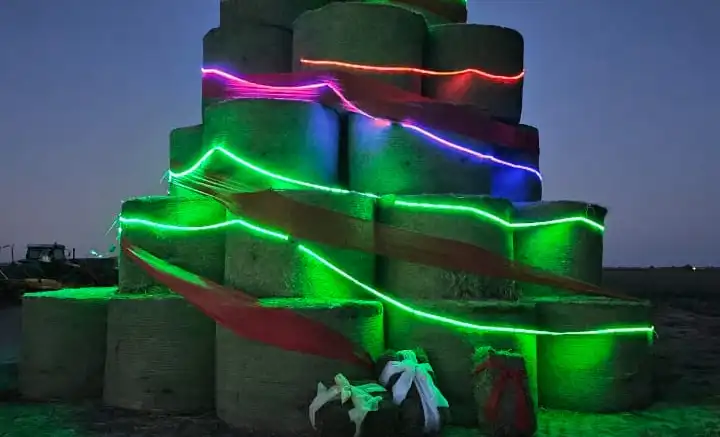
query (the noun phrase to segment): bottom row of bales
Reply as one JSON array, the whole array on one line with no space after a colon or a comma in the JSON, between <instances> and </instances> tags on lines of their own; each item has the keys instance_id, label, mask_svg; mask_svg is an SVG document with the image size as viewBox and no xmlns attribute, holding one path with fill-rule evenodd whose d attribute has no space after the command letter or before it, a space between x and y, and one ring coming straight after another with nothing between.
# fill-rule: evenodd
<instances>
[{"instance_id":1,"label":"bottom row of bales","mask_svg":"<svg viewBox=\"0 0 720 437\"><path fill-rule=\"evenodd\" d=\"M310 431L306 411L319 382L331 382L334 375L341 372L352 380L371 379L371 370L315 356L287 351L242 338L219 326L176 294L165 292L125 295L112 288L67 290L27 294L23 301L23 331L19 386L23 397L35 400L72 400L101 397L108 406L137 410L182 413L215 410L220 418L231 425L280 432ZM475 426L478 413L471 394L472 355L477 347L486 346L520 352L525 360L533 398L542 407L591 412L614 412L642 408L652 403L651 336L639 333L566 336L482 332L429 320L396 307L373 301L332 301L283 298L261 300L264 306L289 308L336 329L377 358L387 348L397 349L424 348L435 371L438 386L449 400L453 425ZM650 324L650 305L603 299L577 299L573 301L500 302L412 301L415 308L484 325L538 327L559 332L584 330L599 326Z\"/></svg>"}]
</instances>

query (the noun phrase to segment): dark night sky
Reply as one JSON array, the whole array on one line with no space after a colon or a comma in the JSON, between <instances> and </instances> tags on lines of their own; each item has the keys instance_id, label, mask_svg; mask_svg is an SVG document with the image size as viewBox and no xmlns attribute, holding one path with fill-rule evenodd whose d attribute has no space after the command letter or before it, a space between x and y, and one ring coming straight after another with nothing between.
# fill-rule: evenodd
<instances>
[{"instance_id":1,"label":"dark night sky","mask_svg":"<svg viewBox=\"0 0 720 437\"><path fill-rule=\"evenodd\" d=\"M720 144L717 139L720 94L715 77L720 71L720 2L709 0L470 0L471 22L499 24L520 29L526 40L525 122L540 127L546 199L590 200L610 207L605 257L606 265L677 265L686 263L719 265L720 177L712 171L720 161ZM0 0L0 177L3 197L0 209L0 245L14 243L19 248L30 242L62 242L85 254L91 247L104 252L113 239L104 235L124 197L164 193L160 180L168 161L168 132L173 128L199 122L201 37L218 22L218 0Z\"/></svg>"}]
</instances>

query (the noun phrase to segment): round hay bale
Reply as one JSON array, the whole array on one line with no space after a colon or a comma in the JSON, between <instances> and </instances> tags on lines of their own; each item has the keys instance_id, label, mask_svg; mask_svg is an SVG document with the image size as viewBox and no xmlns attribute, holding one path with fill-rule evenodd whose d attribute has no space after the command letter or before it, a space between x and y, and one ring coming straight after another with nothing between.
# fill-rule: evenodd
<instances>
[{"instance_id":1,"label":"round hay bale","mask_svg":"<svg viewBox=\"0 0 720 437\"><path fill-rule=\"evenodd\" d=\"M413 67L418 68L422 66L424 40L427 29L423 16L393 5L356 2L333 3L317 10L304 13L294 22L293 50L294 70L314 69L327 70L328 66L312 66L299 62L303 59L337 61L357 64L378 66ZM363 73L410 91L421 93L421 77L411 74Z\"/></svg>"},{"instance_id":2,"label":"round hay bale","mask_svg":"<svg viewBox=\"0 0 720 437\"><path fill-rule=\"evenodd\" d=\"M529 172L515 168L503 165L493 165L492 174L492 195L496 197L504 198L514 202L536 202L542 200L542 181L535 175ZM539 152L529 152L515 149L505 148L498 148L494 156L507 162L511 162L515 164L521 165L540 170L540 156ZM536 128L524 125L519 125L518 129L533 130L537 132Z\"/></svg>"},{"instance_id":3,"label":"round hay bale","mask_svg":"<svg viewBox=\"0 0 720 437\"><path fill-rule=\"evenodd\" d=\"M274 174L306 182L328 186L338 186L339 117L337 113L319 104L295 101L263 100L232 100L210 106L205 112L204 145L205 150L220 146L253 165ZM236 192L276 189L303 189L297 185L267 176L217 154L215 159L208 161L206 168L232 176L228 182Z\"/></svg>"},{"instance_id":4,"label":"round hay bale","mask_svg":"<svg viewBox=\"0 0 720 437\"><path fill-rule=\"evenodd\" d=\"M215 322L176 294L159 292L141 295L117 295L110 303L108 313L107 355L105 371L104 402L110 406L136 410L176 412L192 412L212 409L214 400L214 360Z\"/></svg>"},{"instance_id":5,"label":"round hay bale","mask_svg":"<svg viewBox=\"0 0 720 437\"><path fill-rule=\"evenodd\" d=\"M308 415L308 407L315 395L318 382L332 381L336 374L343 373L350 381L372 379L372 370L312 355L288 351L238 337L231 331L218 327L216 345L216 405L218 417L233 426L252 429L262 433L298 433L311 431ZM382 305L378 302L362 301L344 301L301 299L264 299L262 304L271 307L292 309L308 317L321 322L343 334L376 357L384 350L383 321Z\"/></svg>"},{"instance_id":6,"label":"round hay bale","mask_svg":"<svg viewBox=\"0 0 720 437\"><path fill-rule=\"evenodd\" d=\"M252 74L285 73L292 71L292 31L273 26L243 22L228 28L221 27L212 29L206 33L203 39L203 65L207 68L216 68L240 76ZM203 97L203 109L216 101Z\"/></svg>"},{"instance_id":7,"label":"round hay bale","mask_svg":"<svg viewBox=\"0 0 720 437\"><path fill-rule=\"evenodd\" d=\"M244 25L248 22L283 28L291 30L293 23L303 12L319 8L334 0L221 0L220 5L220 27L230 29Z\"/></svg>"},{"instance_id":8,"label":"round hay bale","mask_svg":"<svg viewBox=\"0 0 720 437\"><path fill-rule=\"evenodd\" d=\"M198 160L202 158L202 144L203 126L202 124L192 126L177 128L171 131L170 136L170 148L169 155L170 162L169 166L170 170L177 172L182 172L193 166ZM168 193L170 196L183 197L201 197L202 195L190 190L177 185L171 179L168 184Z\"/></svg>"},{"instance_id":9,"label":"round hay bale","mask_svg":"<svg viewBox=\"0 0 720 437\"><path fill-rule=\"evenodd\" d=\"M391 305L386 305L387 347L394 349L410 349L420 347L426 351L437 378L437 385L449 401L452 424L463 426L477 427L477 411L473 391L473 355L478 347L491 347L495 349L516 351L524 357L527 368L530 388L533 398L537 400L537 370L536 339L534 335L506 333L487 333L469 330L421 318ZM535 303L496 301L461 301L437 300L403 301L433 314L442 315L481 325L535 328Z\"/></svg>"},{"instance_id":10,"label":"round hay bale","mask_svg":"<svg viewBox=\"0 0 720 437\"><path fill-rule=\"evenodd\" d=\"M370 192L380 194L443 194L447 193L462 194L490 194L491 188L493 166L490 162L447 147L419 133L395 124L383 124L358 114L350 114L348 132L348 175L350 189L363 192ZM489 147L467 140L461 143L463 146L484 154L493 154Z\"/></svg>"},{"instance_id":11,"label":"round hay bale","mask_svg":"<svg viewBox=\"0 0 720 437\"><path fill-rule=\"evenodd\" d=\"M108 302L118 289L114 287L101 288L69 289L47 292L27 293L23 296L21 350L19 369L19 388L23 397L36 400L71 400L100 397L102 393L106 343L106 326Z\"/></svg>"},{"instance_id":12,"label":"round hay bale","mask_svg":"<svg viewBox=\"0 0 720 437\"><path fill-rule=\"evenodd\" d=\"M188 232L167 230L145 225L131 223L122 225L122 235L131 243L172 264L215 282L221 283L224 277L225 255L225 228ZM226 211L224 206L211 198L189 198L158 196L149 196L127 200L122 205L121 216L126 219L142 219L157 223L178 226L206 226L226 221ZM119 284L120 292L141 292L152 286L157 284L144 270L120 252L118 256Z\"/></svg>"},{"instance_id":13,"label":"round hay bale","mask_svg":"<svg viewBox=\"0 0 720 437\"><path fill-rule=\"evenodd\" d=\"M530 265L551 273L584 281L593 284L600 285L602 278L603 232L582 222L566 222L557 224L515 229L514 236L515 260L526 265ZM530 223L581 216L603 225L607 210L601 206L573 201L549 201L516 205L514 216L514 223ZM551 287L526 283L518 283L521 295L531 297L570 295L575 294Z\"/></svg>"},{"instance_id":14,"label":"round hay bale","mask_svg":"<svg viewBox=\"0 0 720 437\"><path fill-rule=\"evenodd\" d=\"M501 76L513 76L522 72L524 67L524 43L522 35L515 30L498 26L474 24L446 24L431 27L429 35L424 63L425 68L437 71L455 71L469 69L475 69ZM473 104L487 109L492 116L515 124L520 122L522 110L523 80L508 82L491 79L472 73L446 76L426 76L423 81L423 91L426 96L448 102Z\"/></svg>"},{"instance_id":15,"label":"round hay bale","mask_svg":"<svg viewBox=\"0 0 720 437\"><path fill-rule=\"evenodd\" d=\"M573 336L538 336L538 378L539 402L542 407L582 412L607 413L635 410L649 406L653 402L651 334L621 334ZM562 332L651 324L652 308L648 302L628 302L614 299L581 297L573 299L564 298L553 301L538 302L537 307L539 328L551 331Z\"/></svg>"},{"instance_id":16,"label":"round hay bale","mask_svg":"<svg viewBox=\"0 0 720 437\"><path fill-rule=\"evenodd\" d=\"M487 212L509 221L513 207L507 200L479 196L424 195L422 196L388 196L379 202L377 222L391 226L436 237L465 242L482 247L508 259L513 260L513 238L511 230L485 218L472 214L453 211L403 206L403 202L471 207ZM513 281L501 279L476 276L462 272L451 271L384 257L379 257L378 262L377 286L402 298L421 299L442 299L471 300L491 298L496 299L513 299L517 297Z\"/></svg>"},{"instance_id":17,"label":"round hay bale","mask_svg":"<svg viewBox=\"0 0 720 437\"><path fill-rule=\"evenodd\" d=\"M203 39L203 64L207 67L217 68L241 75L255 74L286 73L291 71L292 49L292 32L278 27L255 24L246 22L229 28L214 28L207 32Z\"/></svg>"},{"instance_id":18,"label":"round hay bale","mask_svg":"<svg viewBox=\"0 0 720 437\"><path fill-rule=\"evenodd\" d=\"M240 227L232 227L227 233L227 251L225 275L225 284L258 297L293 297L346 299L351 298L368 299L369 295L362 289L301 251L294 245L264 237ZM331 210L371 222L374 216L374 199L350 193L346 194L334 194L318 191L286 191L281 194L297 201ZM341 269L366 284L373 284L375 275L375 258L373 254L302 242Z\"/></svg>"}]
</instances>

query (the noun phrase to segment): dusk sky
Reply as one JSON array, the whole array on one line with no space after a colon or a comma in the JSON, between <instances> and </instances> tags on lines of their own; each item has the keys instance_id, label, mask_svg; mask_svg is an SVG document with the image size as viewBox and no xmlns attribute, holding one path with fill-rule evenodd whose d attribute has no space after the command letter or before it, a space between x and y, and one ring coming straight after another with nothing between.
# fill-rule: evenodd
<instances>
[{"instance_id":1,"label":"dusk sky","mask_svg":"<svg viewBox=\"0 0 720 437\"><path fill-rule=\"evenodd\" d=\"M605 265L720 265L720 189L718 125L720 121L720 90L717 77L720 67L720 0L470 0L470 22L516 27L525 37L526 78L523 122L540 127L541 166L545 179L545 198L583 200L608 206ZM200 75L202 35L218 23L218 0L0 0L0 177L3 197L0 209L0 245L16 244L16 255L23 255L25 244L58 242L77 248L79 257L91 249L106 252L114 237L104 235L125 197L164 193L161 177L168 166L168 133L174 128L200 122ZM9 251L3 250L0 260L9 260Z\"/></svg>"}]
</instances>

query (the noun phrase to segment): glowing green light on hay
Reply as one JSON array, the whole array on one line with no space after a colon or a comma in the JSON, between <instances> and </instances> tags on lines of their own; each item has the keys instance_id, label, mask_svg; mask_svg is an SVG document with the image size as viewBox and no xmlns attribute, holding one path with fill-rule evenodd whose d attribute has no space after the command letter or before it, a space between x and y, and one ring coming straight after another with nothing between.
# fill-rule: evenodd
<instances>
[{"instance_id":1,"label":"glowing green light on hay","mask_svg":"<svg viewBox=\"0 0 720 437\"><path fill-rule=\"evenodd\" d=\"M398 207L414 208L420 210L434 210L468 214L488 220L509 229L520 229L568 223L579 223L584 224L597 231L604 232L604 226L585 217L577 216L542 221L518 223L512 223L487 211L475 207L458 205L438 204L423 202L411 202L403 200L397 200L392 204ZM234 154L222 146L216 146L203 155L194 165L181 172L168 171L169 180L186 178L201 170L208 161L217 153L230 160L240 166L269 178L307 188L337 194L354 194L372 198L381 198L377 194L354 192L339 188L334 188L292 179L264 169Z\"/></svg>"},{"instance_id":2,"label":"glowing green light on hay","mask_svg":"<svg viewBox=\"0 0 720 437\"><path fill-rule=\"evenodd\" d=\"M316 252L304 245L300 244L296 247L306 255L345 279L351 282L382 301L421 318L432 321L467 330L511 334L548 335L552 336L581 335L631 334L635 333L646 334L654 332L654 327L635 327L613 328L568 332L557 332L514 327L481 325L434 314L411 307L363 283L344 271ZM260 226L241 219L232 220L212 225L189 227L165 224L142 219L120 217L120 223L124 226L136 225L153 228L160 231L179 232L195 232L233 226L240 226L251 232L289 243L292 239L286 234L266 229Z\"/></svg>"}]
</instances>

